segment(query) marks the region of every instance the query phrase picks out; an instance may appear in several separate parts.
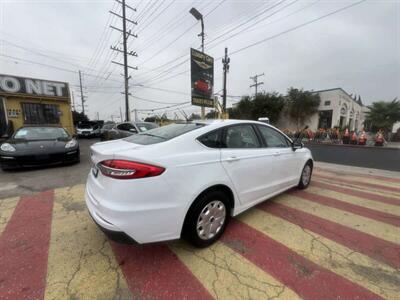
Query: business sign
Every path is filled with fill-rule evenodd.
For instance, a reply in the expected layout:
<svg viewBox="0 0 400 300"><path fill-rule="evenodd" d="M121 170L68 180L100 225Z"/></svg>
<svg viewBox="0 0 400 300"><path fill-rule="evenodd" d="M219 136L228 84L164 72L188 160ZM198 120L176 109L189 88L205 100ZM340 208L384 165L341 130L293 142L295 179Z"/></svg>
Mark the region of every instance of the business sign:
<svg viewBox="0 0 400 300"><path fill-rule="evenodd" d="M69 97L69 93L68 84L63 82L48 81L39 79L25 78L8 75L0 75L0 93L25 94L46 97Z"/></svg>
<svg viewBox="0 0 400 300"><path fill-rule="evenodd" d="M210 56L201 52L191 48L191 89L192 105L195 105L207 107L214 107L213 86L214 88L214 59Z"/></svg>

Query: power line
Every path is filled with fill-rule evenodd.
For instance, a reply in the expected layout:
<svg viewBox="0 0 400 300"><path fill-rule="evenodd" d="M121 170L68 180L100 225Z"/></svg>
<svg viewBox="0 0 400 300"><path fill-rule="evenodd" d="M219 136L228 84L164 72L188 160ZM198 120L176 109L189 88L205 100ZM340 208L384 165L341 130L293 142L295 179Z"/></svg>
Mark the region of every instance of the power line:
<svg viewBox="0 0 400 300"><path fill-rule="evenodd" d="M230 52L230 56L241 52L247 49L258 45L291 32L301 28L318 21L335 14L360 4L366 1L367 0L362 0L357 2L356 2L341 8L333 11L329 13L313 19L311 20L298 25L274 35L270 36L266 38L251 44ZM163 82L168 80L176 77L183 74L188 73L188 69L184 71L176 74L166 78L163 78ZM151 80L143 82L142 83L154 82ZM221 57L216 58L216 60L222 59L222 55Z"/></svg>
<svg viewBox="0 0 400 300"><path fill-rule="evenodd" d="M179 102L164 102L148 99L136 96L131 96L136 99L137 99L151 103L162 104L171 104L180 105L183 103Z"/></svg>
<svg viewBox="0 0 400 300"><path fill-rule="evenodd" d="M194 24L188 28L183 32L167 45L165 46L150 57L139 64L139 66L140 66L156 57L157 56L168 48L172 45L178 40L186 34L198 24ZM222 0L203 17L205 17L209 15L217 9L221 5L228 0Z"/></svg>
<svg viewBox="0 0 400 300"><path fill-rule="evenodd" d="M231 55L233 55L241 52L252 47L256 46L265 42L296 30L323 19L330 16L343 11L360 4L366 1L367 0L362 0L357 2L356 2L341 8L333 11L329 13L313 19L291 28L269 37L256 42L249 45L236 50L231 53Z"/></svg>

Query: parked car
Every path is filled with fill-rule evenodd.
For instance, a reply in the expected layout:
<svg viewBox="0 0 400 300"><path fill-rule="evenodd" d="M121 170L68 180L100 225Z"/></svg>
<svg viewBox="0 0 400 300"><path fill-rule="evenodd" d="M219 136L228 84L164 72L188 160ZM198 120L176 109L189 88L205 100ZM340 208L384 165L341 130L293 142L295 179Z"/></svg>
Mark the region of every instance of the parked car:
<svg viewBox="0 0 400 300"><path fill-rule="evenodd" d="M184 237L196 246L205 247L216 241L223 233L230 218L263 201L296 186L302 190L310 184L313 165L313 159L310 151L297 140L293 141L279 130L272 126L261 122L240 120L209 120L167 125L115 141L94 144L91 148L91 157L93 165L87 180L85 198L90 214L98 225L111 236L122 233L140 243L145 243L175 239Z"/></svg>
<svg viewBox="0 0 400 300"><path fill-rule="evenodd" d="M142 132L145 132L152 129L159 127L156 123L146 122L124 122L126 123L121 123L117 124L112 128L104 132L102 136L102 140L111 140L123 138Z"/></svg>
<svg viewBox="0 0 400 300"><path fill-rule="evenodd" d="M79 124L76 126L76 130L78 137L84 137L88 138L95 137L96 133L92 125L83 123L84 124Z"/></svg>
<svg viewBox="0 0 400 300"><path fill-rule="evenodd" d="M46 164L63 163L76 163L80 161L80 151L78 141L72 136L62 127L33 126L31 127L23 127L19 129L5 142L0 145L0 165L3 170L26 166L34 166Z"/></svg>

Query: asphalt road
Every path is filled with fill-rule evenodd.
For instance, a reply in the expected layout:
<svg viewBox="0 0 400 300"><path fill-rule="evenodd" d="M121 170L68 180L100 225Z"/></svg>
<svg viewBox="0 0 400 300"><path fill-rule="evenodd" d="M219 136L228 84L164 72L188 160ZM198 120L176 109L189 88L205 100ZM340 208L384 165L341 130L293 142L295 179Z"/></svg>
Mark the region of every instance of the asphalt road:
<svg viewBox="0 0 400 300"><path fill-rule="evenodd" d="M8 171L4 171L0 170L0 198L16 196L17 195L24 195L61 187L74 185L84 183L90 168L89 149L90 145L98 141L98 139L79 139L81 160L80 164L68 165L58 165L35 168L23 169Z"/></svg>
<svg viewBox="0 0 400 300"><path fill-rule="evenodd" d="M306 144L306 147L310 149L313 155L315 161L318 161L336 164L347 165L359 167L379 169L393 171L400 171L400 148L373 147L353 146L318 144Z"/></svg>

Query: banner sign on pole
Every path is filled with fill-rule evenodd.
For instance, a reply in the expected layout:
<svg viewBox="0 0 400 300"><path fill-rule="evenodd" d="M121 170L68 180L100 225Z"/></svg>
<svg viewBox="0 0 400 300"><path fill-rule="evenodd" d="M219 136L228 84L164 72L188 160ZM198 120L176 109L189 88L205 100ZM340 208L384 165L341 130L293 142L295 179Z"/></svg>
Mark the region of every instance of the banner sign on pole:
<svg viewBox="0 0 400 300"><path fill-rule="evenodd" d="M191 91L192 105L207 107L214 107L213 86L214 88L214 59L210 56L199 51L195 49L191 48Z"/></svg>

